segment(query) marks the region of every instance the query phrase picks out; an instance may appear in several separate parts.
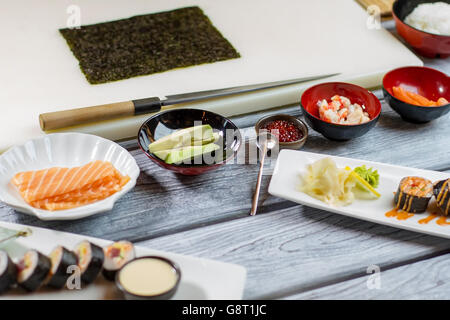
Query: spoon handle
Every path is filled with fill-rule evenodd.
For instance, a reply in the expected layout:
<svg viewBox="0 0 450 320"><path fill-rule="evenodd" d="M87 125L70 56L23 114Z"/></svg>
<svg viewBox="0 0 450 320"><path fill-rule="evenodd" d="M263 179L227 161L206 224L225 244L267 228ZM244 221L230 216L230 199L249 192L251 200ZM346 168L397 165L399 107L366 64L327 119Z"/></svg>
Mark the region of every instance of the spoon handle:
<svg viewBox="0 0 450 320"><path fill-rule="evenodd" d="M260 166L258 174L256 186L253 198L252 204L252 208L250 214L252 217L256 214L258 203L262 178L264 163L267 151L267 143L264 144L264 145L262 154L260 162Z"/></svg>

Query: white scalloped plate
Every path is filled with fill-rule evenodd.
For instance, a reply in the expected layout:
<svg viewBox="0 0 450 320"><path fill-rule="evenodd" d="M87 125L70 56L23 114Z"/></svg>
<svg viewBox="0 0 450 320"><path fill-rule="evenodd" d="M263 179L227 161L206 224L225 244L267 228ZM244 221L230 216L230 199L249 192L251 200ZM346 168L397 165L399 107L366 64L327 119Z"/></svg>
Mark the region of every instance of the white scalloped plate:
<svg viewBox="0 0 450 320"><path fill-rule="evenodd" d="M72 220L111 210L118 199L134 187L140 171L135 159L123 148L116 143L106 139L93 135L77 133L55 133L36 139L31 140L20 146L13 147L0 156L0 200L17 210L21 212L34 215L42 220ZM11 178L17 173L22 171L37 170L56 166L71 167L83 165L94 160L110 161L121 174L130 176L130 180L120 191L105 199L91 204L67 210L50 211L33 208L24 201L16 189L10 182Z"/></svg>

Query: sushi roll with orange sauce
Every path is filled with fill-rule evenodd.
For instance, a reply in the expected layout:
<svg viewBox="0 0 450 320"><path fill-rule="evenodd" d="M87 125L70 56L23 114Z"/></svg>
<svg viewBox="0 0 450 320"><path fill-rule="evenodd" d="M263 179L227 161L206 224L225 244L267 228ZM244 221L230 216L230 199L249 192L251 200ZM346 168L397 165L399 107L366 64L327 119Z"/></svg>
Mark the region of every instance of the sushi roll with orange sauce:
<svg viewBox="0 0 450 320"><path fill-rule="evenodd" d="M394 198L396 209L411 213L418 213L425 212L428 206L429 201L433 195L433 183L429 180L424 178L418 177L410 176L402 179L399 186Z"/></svg>
<svg viewBox="0 0 450 320"><path fill-rule="evenodd" d="M450 177L449 179L436 182L434 185L433 192L436 199L436 203L444 215L448 216L450 212Z"/></svg>

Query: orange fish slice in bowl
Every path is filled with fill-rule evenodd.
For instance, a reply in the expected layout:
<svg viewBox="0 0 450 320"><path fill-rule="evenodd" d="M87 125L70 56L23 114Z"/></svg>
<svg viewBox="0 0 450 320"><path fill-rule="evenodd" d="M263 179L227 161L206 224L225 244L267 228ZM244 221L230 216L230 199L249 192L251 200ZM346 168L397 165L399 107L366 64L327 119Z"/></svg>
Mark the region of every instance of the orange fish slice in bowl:
<svg viewBox="0 0 450 320"><path fill-rule="evenodd" d="M56 167L35 171L18 172L11 180L12 184L15 185L23 199L33 207L52 211L57 210L64 210L78 207L104 199L119 191L130 180L130 176L123 176L110 162L97 160L88 163L82 166L70 168Z"/></svg>
<svg viewBox="0 0 450 320"><path fill-rule="evenodd" d="M404 102L415 105L420 106L441 106L445 105L449 103L444 97L440 97L437 101L430 100L425 97L421 95L405 89L399 86L393 86L392 89L394 97Z"/></svg>

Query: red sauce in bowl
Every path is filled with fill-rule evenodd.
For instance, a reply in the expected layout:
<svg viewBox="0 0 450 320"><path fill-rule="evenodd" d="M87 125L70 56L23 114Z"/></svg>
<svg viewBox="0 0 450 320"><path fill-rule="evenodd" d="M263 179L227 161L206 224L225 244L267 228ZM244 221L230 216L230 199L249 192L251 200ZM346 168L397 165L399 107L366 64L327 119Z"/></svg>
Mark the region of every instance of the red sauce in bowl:
<svg viewBox="0 0 450 320"><path fill-rule="evenodd" d="M293 122L286 120L275 120L269 122L261 128L267 130L273 134L278 138L280 142L293 142L299 140L303 137L303 134L297 126Z"/></svg>

